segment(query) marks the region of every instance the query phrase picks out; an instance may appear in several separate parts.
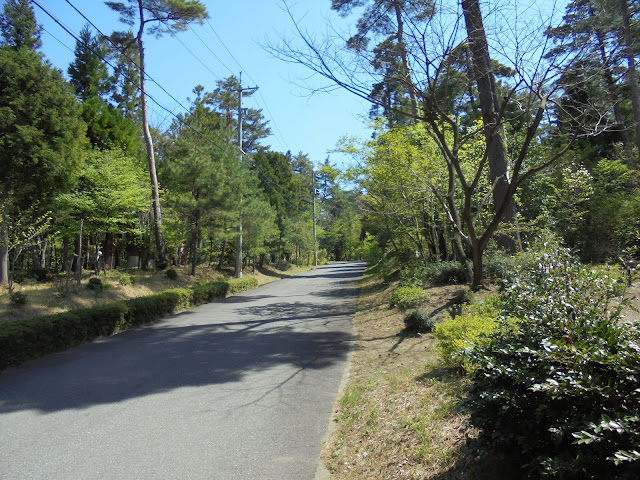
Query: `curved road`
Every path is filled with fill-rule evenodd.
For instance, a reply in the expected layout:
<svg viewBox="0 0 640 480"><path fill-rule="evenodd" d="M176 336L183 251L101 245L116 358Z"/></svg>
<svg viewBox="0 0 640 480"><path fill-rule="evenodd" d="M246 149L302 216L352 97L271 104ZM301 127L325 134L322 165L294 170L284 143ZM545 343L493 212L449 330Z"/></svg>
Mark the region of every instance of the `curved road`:
<svg viewBox="0 0 640 480"><path fill-rule="evenodd" d="M284 479L301 480L314 478L319 459L321 441L327 429L345 363L352 344L351 321L355 309L356 283L366 267L361 263L336 263L195 309L142 328L113 336L0 373L0 479L240 479Z"/></svg>

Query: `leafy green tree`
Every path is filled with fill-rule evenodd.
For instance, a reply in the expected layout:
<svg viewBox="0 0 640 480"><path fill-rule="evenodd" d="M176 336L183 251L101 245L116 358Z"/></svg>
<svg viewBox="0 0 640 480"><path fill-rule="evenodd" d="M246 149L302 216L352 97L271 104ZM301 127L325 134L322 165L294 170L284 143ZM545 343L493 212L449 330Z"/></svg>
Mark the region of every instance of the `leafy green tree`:
<svg viewBox="0 0 640 480"><path fill-rule="evenodd" d="M107 56L107 48L105 44L93 36L86 25L81 32L75 48L75 58L68 69L71 84L82 101L82 117L87 125L87 136L94 147L102 149L120 148L130 154L134 154L141 145L138 139L137 127L132 121L126 118L114 107L107 103L108 96L113 90L110 76L103 59Z"/></svg>
<svg viewBox="0 0 640 480"><path fill-rule="evenodd" d="M255 268L257 256L261 258L269 251L270 244L279 237L279 232L276 211L270 204L265 195L258 192L257 194L245 199L245 214L243 217L243 242L245 246L246 254L246 259L253 258L254 270Z"/></svg>
<svg viewBox="0 0 640 480"><path fill-rule="evenodd" d="M120 150L89 150L87 154L86 163L78 175L76 184L68 191L58 194L55 199L56 223L58 230L67 236L78 235L78 245L82 244L82 235L106 233L111 235L129 233L138 233L140 214L147 210L149 197L144 179L145 173L135 158L125 154ZM77 270L80 275L81 266Z"/></svg>
<svg viewBox="0 0 640 480"><path fill-rule="evenodd" d="M208 15L205 6L197 0L128 0L128 4L121 2L104 2L112 9L120 14L121 21L131 26L136 25L138 29L135 35L139 56L141 103L142 124L147 153L152 191L154 219L155 223L154 227L158 259L162 263L166 262L164 242L162 236L162 216L153 143L148 122L145 69L145 55L143 37L145 32L159 36L166 33L173 34L187 29L190 23L197 21L202 22Z"/></svg>
<svg viewBox="0 0 640 480"><path fill-rule="evenodd" d="M3 32L3 45L0 50L0 161L3 166L0 172L0 210L2 217L0 224L0 282L6 282L8 278L8 224L18 224L16 215L39 202L44 209L55 192L65 188L82 161L82 153L85 143L85 127L80 117L77 102L69 86L62 77L59 71L47 65L33 47L39 45L38 28L34 20L33 12L27 2L8 1L2 16ZM39 218L43 215L40 209L34 214Z"/></svg>
<svg viewBox="0 0 640 480"><path fill-rule="evenodd" d="M138 135L138 130L136 125L130 120L122 115L119 110L104 101L98 97L93 97L83 101L81 105L81 116L87 126L87 136L92 146L99 149L120 149L129 155L137 155L141 149L142 145Z"/></svg>
<svg viewBox="0 0 640 480"><path fill-rule="evenodd" d="M91 150L87 152L86 163L79 173L77 182L69 191L58 194L55 203L57 207L56 211L67 216L76 223L80 218L84 219L86 232L105 232L118 234L134 232L138 227L139 214L147 209L149 194L144 181L145 173L135 158L127 155L119 149L111 150ZM64 227L66 222L61 222L59 226Z"/></svg>

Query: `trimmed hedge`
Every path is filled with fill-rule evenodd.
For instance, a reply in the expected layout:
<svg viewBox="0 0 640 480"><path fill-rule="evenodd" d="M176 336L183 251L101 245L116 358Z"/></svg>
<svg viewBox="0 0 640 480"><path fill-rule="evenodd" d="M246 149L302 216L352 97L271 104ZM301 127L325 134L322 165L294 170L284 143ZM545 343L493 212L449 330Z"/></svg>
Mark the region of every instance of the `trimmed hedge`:
<svg viewBox="0 0 640 480"><path fill-rule="evenodd" d="M107 336L148 323L156 321L177 311L203 304L258 286L258 280L250 277L206 284L191 288L174 288L154 295L105 304L92 308L78 309L58 314L36 317L29 319L0 322L0 371L10 366L51 353L65 350L102 336Z"/></svg>

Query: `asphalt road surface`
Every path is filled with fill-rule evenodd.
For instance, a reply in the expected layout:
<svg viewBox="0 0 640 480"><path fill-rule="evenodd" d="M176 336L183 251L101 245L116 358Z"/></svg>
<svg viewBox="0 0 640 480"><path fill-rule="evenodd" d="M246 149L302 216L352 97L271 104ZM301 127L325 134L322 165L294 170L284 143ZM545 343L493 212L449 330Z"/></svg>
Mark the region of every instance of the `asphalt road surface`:
<svg viewBox="0 0 640 480"><path fill-rule="evenodd" d="M0 479L220 479L301 480L314 478L318 466L321 442L326 433L345 364L352 345L351 321L355 310L356 283L366 267L361 263L335 263L195 309L142 328L113 336L0 373Z"/></svg>

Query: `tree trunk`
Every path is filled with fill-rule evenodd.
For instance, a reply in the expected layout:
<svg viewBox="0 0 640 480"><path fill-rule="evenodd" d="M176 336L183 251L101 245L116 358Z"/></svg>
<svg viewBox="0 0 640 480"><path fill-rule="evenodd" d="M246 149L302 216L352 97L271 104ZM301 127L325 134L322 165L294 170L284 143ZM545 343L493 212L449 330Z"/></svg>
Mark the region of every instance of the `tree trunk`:
<svg viewBox="0 0 640 480"><path fill-rule="evenodd" d="M509 170L507 153L504 140L504 134L501 124L500 106L495 79L492 69L490 56L480 8L479 0L463 0L462 5L476 80L478 85L479 101L483 119L489 167L490 182L494 185L493 196L495 210L499 211L502 204L506 203L503 221L511 225L515 225L516 211L514 199L509 193ZM503 234L498 237L498 243L501 248L511 252L516 251L516 243L513 237L507 234Z"/></svg>
<svg viewBox="0 0 640 480"><path fill-rule="evenodd" d="M165 249L162 232L162 215L159 196L159 191L153 143L149 128L148 119L145 73L145 65L144 48L142 39L142 35L144 30L144 12L142 0L138 0L139 8L140 28L137 37L137 41L139 50L141 103L141 107L143 132L146 147L150 178L152 189L152 203L154 219L154 229L158 262L166 263L166 258Z"/></svg>
<svg viewBox="0 0 640 480"><path fill-rule="evenodd" d="M195 276L196 272L198 255L198 249L200 226L201 218L201 214L200 210L196 210L194 216L194 221L192 235L192 256L191 275Z"/></svg>
<svg viewBox="0 0 640 480"><path fill-rule="evenodd" d="M220 255L217 267L215 268L219 271L221 271L223 267L224 258L226 253L227 244L227 240L225 239L222 246Z"/></svg>
<svg viewBox="0 0 640 480"><path fill-rule="evenodd" d="M2 208L2 220L0 224L0 284L5 284L9 282L9 262L8 227L8 220L4 208Z"/></svg>
<svg viewBox="0 0 640 480"><path fill-rule="evenodd" d="M400 48L403 72L404 81L408 90L411 102L413 118L417 118L418 112L418 100L415 86L413 82L413 78L411 68L408 60L406 46L404 39L404 22L402 16L402 6L400 0L394 0L394 7L397 24L397 32L396 36L398 44Z"/></svg>
<svg viewBox="0 0 640 480"><path fill-rule="evenodd" d="M477 244L473 246L473 277L471 285L471 289L475 291L481 288L483 284L483 258L484 250Z"/></svg>
<svg viewBox="0 0 640 480"><path fill-rule="evenodd" d="M70 241L68 236L65 235L63 238L63 243L61 255L61 267L60 271L62 272L66 271L70 268L68 265L69 245Z"/></svg>
<svg viewBox="0 0 640 480"><path fill-rule="evenodd" d="M77 270L76 272L77 276L77 284L79 285L81 284L82 274L83 261L82 256L82 239L83 223L83 219L80 219L80 224L78 238L78 249L76 266Z"/></svg>
<svg viewBox="0 0 640 480"><path fill-rule="evenodd" d="M606 51L606 47L604 39L604 35L599 29L595 29L595 33L598 43L598 47L602 63L602 75L606 85L608 94L612 104L617 128L622 142L625 147L629 144L629 140L622 112L620 107L620 103L617 91L617 86L614 80L612 71L608 56ZM595 16L594 12L590 9L590 15Z"/></svg>
<svg viewBox="0 0 640 480"><path fill-rule="evenodd" d="M633 37L630 22L630 15L627 0L620 0L620 5L624 28L624 54L627 60L628 68L626 75L626 80L630 90L631 96L634 119L636 143L640 157L640 93L638 85L638 78L635 65L635 55L633 47Z"/></svg>
<svg viewBox="0 0 640 480"><path fill-rule="evenodd" d="M243 227L242 220L241 218L238 227L238 234L236 238L236 254L235 271L234 278L242 278L242 267L243 255L242 251L243 241Z"/></svg>

